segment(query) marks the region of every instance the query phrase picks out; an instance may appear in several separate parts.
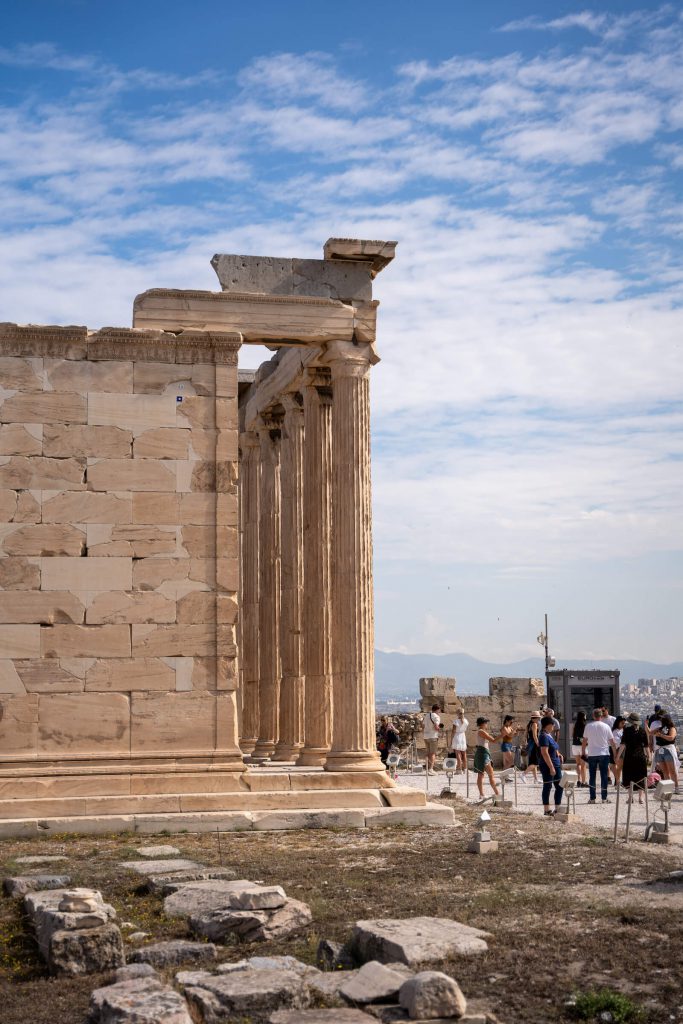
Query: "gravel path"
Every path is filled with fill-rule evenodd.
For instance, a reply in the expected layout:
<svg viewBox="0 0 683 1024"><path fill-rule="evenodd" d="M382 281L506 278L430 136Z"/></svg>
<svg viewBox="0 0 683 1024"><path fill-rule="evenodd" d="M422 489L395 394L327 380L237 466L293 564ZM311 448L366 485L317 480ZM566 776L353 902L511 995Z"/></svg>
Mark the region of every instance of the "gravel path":
<svg viewBox="0 0 683 1024"><path fill-rule="evenodd" d="M589 794L587 789L576 789L576 813L580 820L596 828L614 829L616 802L615 786L610 785L608 794L609 804L601 804L598 790L597 804L588 805ZM445 772L439 770L434 776L425 776L424 772L417 774L401 771L397 780L399 785L412 787L427 792L430 799L438 797L443 789L448 787L448 779ZM516 796L516 809L520 812L542 815L543 809L541 802L541 783L534 784L530 777L526 785L518 781ZM630 828L632 838L642 838L646 826L645 805L639 805L636 798L632 807ZM670 830L683 839L683 794L674 797L670 820ZM461 774L451 778L452 790L460 797L467 798L465 779ZM622 789L619 809L620 835L624 831L627 811L626 792ZM476 802L478 798L475 773L469 772L469 802ZM507 784L505 798L515 801L515 789L513 784ZM657 806L651 798L649 803L650 819ZM487 795L492 794L487 780L483 791Z"/></svg>

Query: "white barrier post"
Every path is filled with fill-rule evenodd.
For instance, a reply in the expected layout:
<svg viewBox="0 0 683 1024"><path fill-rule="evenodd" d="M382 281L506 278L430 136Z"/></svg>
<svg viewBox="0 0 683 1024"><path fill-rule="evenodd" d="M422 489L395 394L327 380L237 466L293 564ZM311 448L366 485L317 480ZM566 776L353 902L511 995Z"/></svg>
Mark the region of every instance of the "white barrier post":
<svg viewBox="0 0 683 1024"><path fill-rule="evenodd" d="M626 822L625 837L625 843L628 843L629 839L630 823L634 794L634 786L632 781L629 787L629 798Z"/></svg>
<svg viewBox="0 0 683 1024"><path fill-rule="evenodd" d="M619 808L620 800L620 787L616 787L616 799L615 814L614 831L613 840L616 845L618 834Z"/></svg>

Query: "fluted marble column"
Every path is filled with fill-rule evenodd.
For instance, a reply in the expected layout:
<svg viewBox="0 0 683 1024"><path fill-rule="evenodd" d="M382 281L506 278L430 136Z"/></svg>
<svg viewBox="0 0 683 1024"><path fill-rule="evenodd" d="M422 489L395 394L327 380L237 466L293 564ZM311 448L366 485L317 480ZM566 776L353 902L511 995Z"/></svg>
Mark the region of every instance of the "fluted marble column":
<svg viewBox="0 0 683 1024"><path fill-rule="evenodd" d="M324 362L331 368L333 393L332 416L332 624L333 722L332 745L325 767L329 771L354 771L381 770L382 765L376 748L374 694L374 629L371 514L369 370L372 364L378 361L370 344L346 342L328 343Z"/></svg>
<svg viewBox="0 0 683 1024"><path fill-rule="evenodd" d="M304 623L304 670L305 674L304 719L304 748L298 760L299 765L324 766L331 743L332 730L331 603L331 408L332 402L329 371L312 372L302 388L304 416Z"/></svg>
<svg viewBox="0 0 683 1024"><path fill-rule="evenodd" d="M280 621L280 503L280 429L278 420L264 417L259 429L260 447L259 525L259 734L253 753L257 757L272 757L278 740L280 675L279 625Z"/></svg>
<svg viewBox="0 0 683 1024"><path fill-rule="evenodd" d="M282 427L281 454L281 600L280 633L281 671L279 723L279 739L273 758L277 761L297 761L304 744L303 607L304 587L303 520L303 482L304 418L301 394L287 393L280 398L285 411Z"/></svg>
<svg viewBox="0 0 683 1024"><path fill-rule="evenodd" d="M242 704L240 746L244 754L252 754L259 735L259 507L260 441L258 433L248 432L240 435L241 464L240 469L242 545L242 605L241 626L242 648L241 668L242 682Z"/></svg>

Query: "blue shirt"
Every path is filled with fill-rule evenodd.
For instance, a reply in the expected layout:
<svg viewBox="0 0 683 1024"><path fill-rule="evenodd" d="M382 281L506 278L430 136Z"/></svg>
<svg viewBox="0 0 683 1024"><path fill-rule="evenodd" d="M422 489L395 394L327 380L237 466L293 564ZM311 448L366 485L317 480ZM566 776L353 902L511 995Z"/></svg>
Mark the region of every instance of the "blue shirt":
<svg viewBox="0 0 683 1024"><path fill-rule="evenodd" d="M551 734L543 730L539 737L539 748L548 747L550 759L554 767L560 767L561 763L559 753L559 746ZM539 758L539 763L545 763L545 759L541 762Z"/></svg>

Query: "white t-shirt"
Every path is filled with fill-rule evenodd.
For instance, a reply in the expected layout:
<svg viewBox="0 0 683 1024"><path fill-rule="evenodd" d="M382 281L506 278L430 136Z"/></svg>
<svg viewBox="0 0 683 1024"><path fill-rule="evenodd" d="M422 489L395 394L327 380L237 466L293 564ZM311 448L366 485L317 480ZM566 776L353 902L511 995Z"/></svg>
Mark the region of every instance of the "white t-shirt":
<svg viewBox="0 0 683 1024"><path fill-rule="evenodd" d="M584 732L584 738L587 743L587 748L586 752L588 757L609 755L612 741L614 743L612 730L605 719L589 721L586 726Z"/></svg>
<svg viewBox="0 0 683 1024"><path fill-rule="evenodd" d="M611 729L612 729L616 720L616 717L608 714L602 721L606 721L610 728Z"/></svg>
<svg viewBox="0 0 683 1024"><path fill-rule="evenodd" d="M440 716L435 712L430 712L424 715L423 724L423 729L424 739L438 739L440 735L439 724L440 726Z"/></svg>

